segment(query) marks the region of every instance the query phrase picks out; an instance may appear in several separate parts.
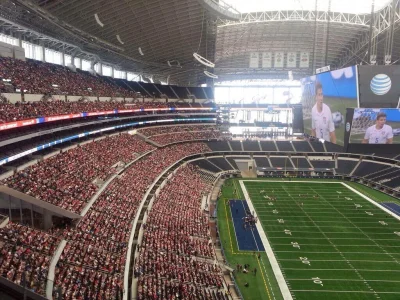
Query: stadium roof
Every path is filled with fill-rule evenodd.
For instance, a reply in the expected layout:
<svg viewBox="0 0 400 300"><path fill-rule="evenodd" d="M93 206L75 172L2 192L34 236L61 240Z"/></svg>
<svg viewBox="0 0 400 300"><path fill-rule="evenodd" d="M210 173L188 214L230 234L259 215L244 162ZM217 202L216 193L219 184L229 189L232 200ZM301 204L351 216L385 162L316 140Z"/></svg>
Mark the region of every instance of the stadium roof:
<svg viewBox="0 0 400 300"><path fill-rule="evenodd" d="M169 75L170 83L184 85L198 85L208 80L203 72L206 68L193 58L194 51L216 64L215 69L208 70L219 75L219 80L282 78L287 79L289 70L293 71L294 79L312 74L316 68L327 64L335 68L360 63L369 64L368 44L372 19L372 54L376 54L377 63L382 64L390 46L388 33L392 23L394 29L391 64L400 59L400 36L397 32L400 18L399 0L394 0L394 6L386 0L375 0L373 20L370 13L370 0L331 0L330 12L326 5L329 0L318 0L317 12L315 8L315 0L287 0L271 1L249 0L223 0L234 5L242 12L239 20L225 19L214 12L207 10L206 2L217 3L212 0L80 0L5 0L0 2L0 29L6 33L20 36L25 39L61 50L68 54L113 64L125 70L152 76L157 80L166 81ZM264 52L310 52L310 68L253 69L249 69L249 55L251 51ZM337 12L335 7L343 7L343 11ZM250 10L257 9L257 12L245 12Z"/></svg>
<svg viewBox="0 0 400 300"><path fill-rule="evenodd" d="M251 0L224 0L242 13L266 11L298 10L315 10L315 0L285 0L273 1ZM356 14L371 13L371 8L372 0L318 0L318 11L328 11L330 2L330 11L334 12L351 13ZM375 10L376 11L380 10L390 2L390 0L374 0Z"/></svg>

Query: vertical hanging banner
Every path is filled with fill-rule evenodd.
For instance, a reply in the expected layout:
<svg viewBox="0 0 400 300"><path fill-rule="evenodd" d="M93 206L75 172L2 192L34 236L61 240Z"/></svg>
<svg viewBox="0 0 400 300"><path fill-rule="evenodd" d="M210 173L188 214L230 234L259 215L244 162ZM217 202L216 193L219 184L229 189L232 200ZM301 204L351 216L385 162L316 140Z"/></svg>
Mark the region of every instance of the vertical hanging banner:
<svg viewBox="0 0 400 300"><path fill-rule="evenodd" d="M297 52L288 52L287 55L287 68L296 68Z"/></svg>
<svg viewBox="0 0 400 300"><path fill-rule="evenodd" d="M284 62L283 64L284 60L284 52L275 52L275 56L274 65L275 68L283 68Z"/></svg>
<svg viewBox="0 0 400 300"><path fill-rule="evenodd" d="M257 52L251 52L250 54L250 58L249 67L252 68L259 68L259 53Z"/></svg>
<svg viewBox="0 0 400 300"><path fill-rule="evenodd" d="M271 68L272 66L272 53L270 52L263 52L262 55L262 68Z"/></svg>
<svg viewBox="0 0 400 300"><path fill-rule="evenodd" d="M309 52L301 52L300 55L300 63L299 67L302 68L309 68Z"/></svg>

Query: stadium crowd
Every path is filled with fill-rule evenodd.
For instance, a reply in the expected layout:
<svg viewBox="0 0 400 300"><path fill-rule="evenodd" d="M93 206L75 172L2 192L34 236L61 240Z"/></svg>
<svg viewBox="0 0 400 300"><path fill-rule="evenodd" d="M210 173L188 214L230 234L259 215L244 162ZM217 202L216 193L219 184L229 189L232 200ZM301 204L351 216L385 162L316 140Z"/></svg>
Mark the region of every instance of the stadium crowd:
<svg viewBox="0 0 400 300"><path fill-rule="evenodd" d="M178 142L187 141L199 140L220 139L221 135L220 131L214 126L206 125L188 125L184 126L168 126L149 128L140 130L139 132L144 135L148 137L153 141L161 145L165 145Z"/></svg>
<svg viewBox="0 0 400 300"><path fill-rule="evenodd" d="M139 257L135 263L134 276L139 277L138 286L138 299L154 299L161 294L165 295L164 299L171 299L174 294L177 298L196 299L202 294L207 294L212 288L215 295L220 295L219 291L223 286L223 280L221 271L219 267L205 260L198 261L197 257L215 259L206 216L201 210L202 195L212 187L204 181L196 171L197 167L189 165L179 169L163 188L155 200L144 228L143 240L140 249Z"/></svg>
<svg viewBox="0 0 400 300"><path fill-rule="evenodd" d="M103 78L90 75L88 72L73 72L68 69L58 65L30 60L25 61L6 57L0 57L0 78L11 80L11 84L17 89L25 90L27 94L64 94L82 96L105 96L134 97L135 93L130 90L121 88L106 81Z"/></svg>
<svg viewBox="0 0 400 300"><path fill-rule="evenodd" d="M41 117L71 114L75 114L83 112L97 112L119 110L141 109L160 108L166 108L174 106L178 104L157 102L131 103L127 103L124 101L73 101L73 102L58 100L51 101L21 102L13 103L0 103L0 123L9 122Z"/></svg>
<svg viewBox="0 0 400 300"><path fill-rule="evenodd" d="M1 250L0 261L0 275L17 284L26 286L29 289L44 296L46 287L48 271L51 259L60 241L59 239L44 232L17 224L9 222L5 227L0 229L0 246Z"/></svg>
<svg viewBox="0 0 400 300"><path fill-rule="evenodd" d="M108 284L110 291L106 294L102 293L100 285L96 284L93 289L87 290L82 295L90 295L95 299L113 299L120 294L122 287L121 279L124 273L128 242L132 228L132 223L140 203L149 187L164 169L183 157L194 153L210 151L205 143L194 143L184 145L174 146L158 149L142 159L134 163L118 178L113 181L93 204L89 211L76 226L53 230L54 235L60 235L68 241L56 269L55 286L62 288L62 293L75 299L76 285L86 281L90 274L101 274L101 280ZM189 245L196 252L210 255L210 250L204 250L206 243L201 244L194 242ZM65 280L71 277L75 278L72 280ZM58 295L56 290L53 295Z"/></svg>
<svg viewBox="0 0 400 300"><path fill-rule="evenodd" d="M61 153L18 172L14 175L4 180L3 184L14 189L73 212L78 213L83 209L86 204L95 193L98 187L92 182L96 179L105 180L116 171L110 167L121 161L126 162L133 160L137 154L151 150L153 147L134 136L127 134L121 134L79 146L73 149Z"/></svg>

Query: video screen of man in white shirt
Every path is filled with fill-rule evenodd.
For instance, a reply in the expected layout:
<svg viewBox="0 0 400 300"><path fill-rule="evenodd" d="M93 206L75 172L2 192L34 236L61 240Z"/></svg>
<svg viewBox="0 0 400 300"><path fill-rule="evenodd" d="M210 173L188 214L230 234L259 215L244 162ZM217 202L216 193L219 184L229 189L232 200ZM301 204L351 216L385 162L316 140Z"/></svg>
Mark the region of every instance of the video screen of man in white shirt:
<svg viewBox="0 0 400 300"><path fill-rule="evenodd" d="M311 135L329 142L336 143L336 139L335 128L330 108L325 104L323 102L323 88L321 83L317 82L315 86L315 92L316 104L313 106L311 114L312 116L312 128Z"/></svg>
<svg viewBox="0 0 400 300"><path fill-rule="evenodd" d="M362 142L363 143L368 144L366 143L373 144L392 144L393 142L393 130L391 126L387 125L386 126L386 121L387 115L383 112L377 113L376 124L371 126L367 128L366 133Z"/></svg>

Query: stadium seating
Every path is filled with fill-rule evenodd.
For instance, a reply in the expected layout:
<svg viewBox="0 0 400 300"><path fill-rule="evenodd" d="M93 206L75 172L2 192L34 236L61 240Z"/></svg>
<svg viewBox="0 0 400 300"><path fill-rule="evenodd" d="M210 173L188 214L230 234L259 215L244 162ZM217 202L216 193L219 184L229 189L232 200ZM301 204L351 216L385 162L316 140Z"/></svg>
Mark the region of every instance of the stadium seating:
<svg viewBox="0 0 400 300"><path fill-rule="evenodd" d="M243 147L244 151L261 151L258 141L245 141L241 144L243 144Z"/></svg>
<svg viewBox="0 0 400 300"><path fill-rule="evenodd" d="M156 143L160 145L165 145L178 142L199 140L220 139L221 135L215 126L199 125L188 125L186 126L168 126L151 128L139 130L140 133L146 136Z"/></svg>
<svg viewBox="0 0 400 300"><path fill-rule="evenodd" d="M216 158L214 157L212 158L208 158L209 161L224 171L233 170L232 167L225 158L221 157Z"/></svg>
<svg viewBox="0 0 400 300"><path fill-rule="evenodd" d="M0 229L0 247L1 251L0 262L0 275L17 284L22 285L26 284L27 288L39 294L44 295L47 281L47 275L51 259L60 241L59 239L44 232L17 224L9 222L5 227Z"/></svg>
<svg viewBox="0 0 400 300"><path fill-rule="evenodd" d="M370 174L373 169L373 172L377 172L388 168L388 165L381 164L373 162L366 161L362 161L355 170L353 174L354 176L363 177Z"/></svg>
<svg viewBox="0 0 400 300"><path fill-rule="evenodd" d="M261 167L270 168L271 166L267 157L254 157L257 167Z"/></svg>
<svg viewBox="0 0 400 300"><path fill-rule="evenodd" d="M261 147L263 151L278 151L276 147L274 142L272 141L260 141Z"/></svg>
<svg viewBox="0 0 400 300"><path fill-rule="evenodd" d="M92 182L96 179L104 181L116 171L110 167L121 161L125 163L134 159L138 153L142 153L153 149L153 147L133 136L126 134L122 134L97 141L80 146L52 157L17 173L15 175L4 180L4 184L12 188L75 213L79 213L97 190L97 186Z"/></svg>
<svg viewBox="0 0 400 300"><path fill-rule="evenodd" d="M127 246L133 220L142 199L148 187L164 169L186 155L210 151L206 145L201 143L192 143L194 144L176 145L156 150L141 160L136 162L119 178L114 180L105 190L77 226L73 228L54 229L54 233L62 236L69 241L60 258L60 262L56 269L56 284L63 286L64 294L73 293L74 283L64 284L63 280L68 273L76 272L75 266L90 273L94 270L110 282L119 282L121 274L124 272ZM100 287L90 291L100 296ZM201 252L203 248L199 247L199 253L208 254L207 249ZM119 289L114 289L111 294L118 293Z"/></svg>
<svg viewBox="0 0 400 300"><path fill-rule="evenodd" d="M357 165L358 164L358 160L348 160L338 159L338 167L336 171L339 174L351 174L351 173Z"/></svg>
<svg viewBox="0 0 400 300"><path fill-rule="evenodd" d="M100 77L91 76L88 72L73 72L64 67L53 64L30 60L25 61L4 57L0 57L0 78L10 79L15 88L25 90L27 94L51 94L62 95L64 94L82 96L109 96L132 97L135 95L133 91L130 91L111 84Z"/></svg>
<svg viewBox="0 0 400 300"><path fill-rule="evenodd" d="M227 142L219 141L209 141L211 142L207 142L207 144L211 150L215 152L220 151L231 151L231 150L228 143Z"/></svg>
<svg viewBox="0 0 400 300"><path fill-rule="evenodd" d="M313 152L312 148L311 148L309 143L307 142L309 141L293 141L293 146L297 152L307 153L312 152Z"/></svg>
<svg viewBox="0 0 400 300"><path fill-rule="evenodd" d="M164 292L165 297L169 294L166 290L176 281L181 287L183 282L190 291L180 288L176 294L177 298L191 298L188 294L209 292L209 288L213 288L215 294L220 295L217 291L223 287L223 280L221 271L218 266L204 260L200 261L195 257L213 258L214 256L206 215L202 213L201 208L202 193L207 191L211 188L196 171L196 167L188 165L179 169L177 173L172 177L156 198L145 225L145 231L134 273L139 278L138 299L151 299L152 293L156 287Z"/></svg>
<svg viewBox="0 0 400 300"><path fill-rule="evenodd" d="M293 146L292 148L292 143L289 141L276 141L276 146L277 144L278 151L285 152L293 152L294 150Z"/></svg>

